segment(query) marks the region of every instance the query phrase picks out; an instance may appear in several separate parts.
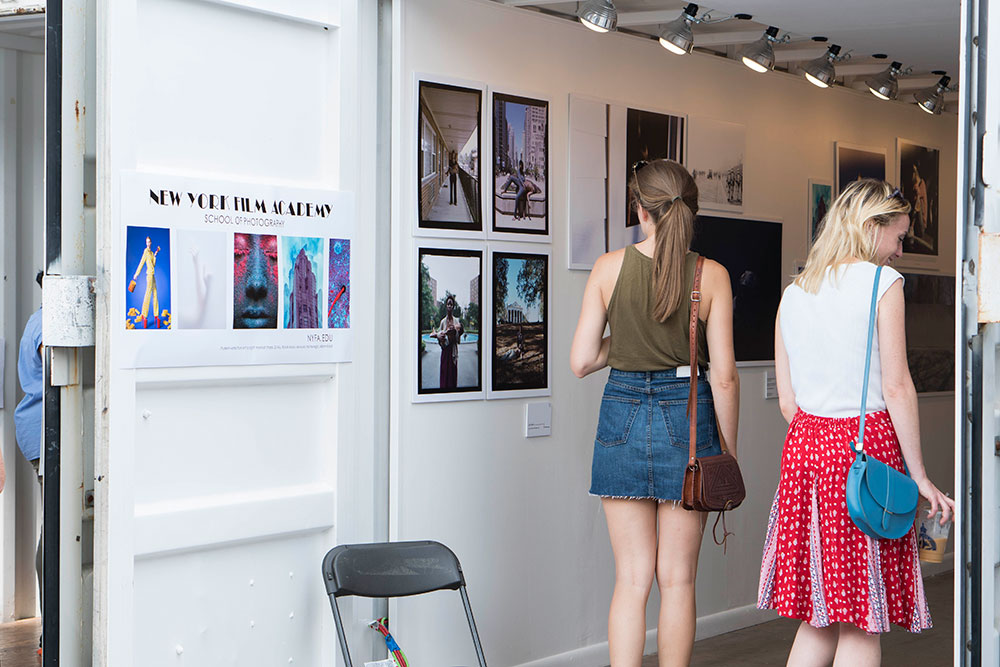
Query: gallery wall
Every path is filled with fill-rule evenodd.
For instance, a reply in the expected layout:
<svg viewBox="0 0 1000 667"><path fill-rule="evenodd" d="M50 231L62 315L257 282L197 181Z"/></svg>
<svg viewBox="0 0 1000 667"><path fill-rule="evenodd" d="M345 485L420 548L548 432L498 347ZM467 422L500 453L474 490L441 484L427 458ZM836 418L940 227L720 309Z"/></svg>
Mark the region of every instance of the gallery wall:
<svg viewBox="0 0 1000 667"><path fill-rule="evenodd" d="M743 217L782 221L782 275L789 276L807 254L808 179L834 180L834 142L885 148L889 178L894 181L897 136L941 149L940 255L910 271L953 273L957 118L952 115L932 117L910 105L881 102L870 95L842 89L819 90L798 77L776 73L755 74L737 62L704 55L673 57L653 41L619 34L598 35L574 23L481 0L412 0L394 4L397 49L393 94L393 188L391 490L391 539L438 539L451 547L461 560L490 665L607 665L606 615L613 584L613 563L600 501L587 495L593 439L605 371L579 381L570 371L567 357L588 272L568 270L569 102L571 93L641 108L746 125ZM549 253L550 398L415 403L418 248L428 244L417 229L417 81L421 79L486 87L487 93L501 92L549 100L548 206L551 243L519 243L524 250ZM725 555L708 537L703 544L698 583L699 636L708 636L772 618L754 609L761 551L785 429L776 400L764 398L766 365L741 367L739 454L749 496L743 506L728 517L732 537ZM393 634L413 661L431 664L470 664L475 660L458 596L439 592L429 597L403 600L391 605ZM953 490L952 396L940 394L921 396L923 450L931 476L943 490ZM525 439L525 405L539 400L552 402L552 431L549 437ZM434 242L457 248L488 248L492 240L438 239ZM655 628L656 592L650 599L646 628Z"/></svg>

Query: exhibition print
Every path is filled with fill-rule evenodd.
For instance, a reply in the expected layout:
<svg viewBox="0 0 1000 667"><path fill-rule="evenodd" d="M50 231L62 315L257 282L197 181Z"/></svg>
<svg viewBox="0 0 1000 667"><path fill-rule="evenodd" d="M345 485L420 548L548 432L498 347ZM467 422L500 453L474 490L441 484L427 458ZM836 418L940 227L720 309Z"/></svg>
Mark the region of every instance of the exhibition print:
<svg viewBox="0 0 1000 667"><path fill-rule="evenodd" d="M897 157L899 188L912 207L910 215L911 225L903 246L904 253L938 256L939 216L939 175L940 151L935 148L930 148L902 139L897 139Z"/></svg>
<svg viewBox="0 0 1000 667"><path fill-rule="evenodd" d="M231 249L232 235L222 232L212 232L178 229L174 233L177 262L175 267L177 295L175 299L173 323L177 329L228 329L226 314L227 257Z"/></svg>
<svg viewBox="0 0 1000 667"><path fill-rule="evenodd" d="M321 314L320 297L322 290L322 275L323 239L311 237L296 237L282 236L281 241L281 272L283 303L283 329L315 329L322 328L323 318Z"/></svg>
<svg viewBox="0 0 1000 667"><path fill-rule="evenodd" d="M548 235L548 102L498 93L493 93L493 232L503 232Z"/></svg>
<svg viewBox="0 0 1000 667"><path fill-rule="evenodd" d="M276 329L278 320L278 274L279 258L278 237L274 235L243 233L235 233L233 252L233 281L234 288L233 311L233 329Z"/></svg>
<svg viewBox="0 0 1000 667"><path fill-rule="evenodd" d="M781 295L781 243L782 227L781 223L716 217L698 216L695 222L695 232L691 247L693 251L722 264L729 273L733 297L733 324L735 353L737 362L755 362L774 360L774 326Z"/></svg>
<svg viewBox="0 0 1000 667"><path fill-rule="evenodd" d="M665 158L683 163L685 156L685 117L628 108L626 114L626 135L625 144L627 173L625 177L626 191L626 228L639 225L638 216L632 208L627 188L633 174L633 168L639 164Z"/></svg>
<svg viewBox="0 0 1000 667"><path fill-rule="evenodd" d="M419 227L431 229L481 231L481 197L482 189L480 171L482 90L420 80L418 85L419 103L417 161L417 184L419 204Z"/></svg>
<svg viewBox="0 0 1000 667"><path fill-rule="evenodd" d="M815 180L810 180L808 184L809 190L808 194L809 200L809 235L808 240L810 245L815 242L820 232L820 227L832 203L832 185L827 182Z"/></svg>
<svg viewBox="0 0 1000 667"><path fill-rule="evenodd" d="M170 229L150 227L128 226L126 234L125 269L128 280L125 286L125 328L130 330L139 329L170 329L172 324L171 293Z"/></svg>
<svg viewBox="0 0 1000 667"><path fill-rule="evenodd" d="M917 393L954 391L955 368L954 359L955 294L955 277L948 276L906 273L904 277L905 322L908 365Z"/></svg>
<svg viewBox="0 0 1000 667"><path fill-rule="evenodd" d="M329 275L328 287L327 326L332 329L350 328L350 239L329 239L329 261L328 265Z"/></svg>
<svg viewBox="0 0 1000 667"><path fill-rule="evenodd" d="M447 248L419 248L418 253L418 285L417 394L432 394L481 391L481 311L482 251Z"/></svg>
<svg viewBox="0 0 1000 667"><path fill-rule="evenodd" d="M841 142L835 142L835 159L836 189L838 196L849 183L862 178L870 178L884 181L886 177L886 156L885 149L879 148L869 148L848 144Z"/></svg>
<svg viewBox="0 0 1000 667"><path fill-rule="evenodd" d="M743 207L743 184L746 147L746 126L734 123L693 117L690 121L689 134L688 168L698 187L700 208L705 209L732 212L741 212Z"/></svg>
<svg viewBox="0 0 1000 667"><path fill-rule="evenodd" d="M568 269L591 271L595 260L607 251L608 176L609 170L608 158L609 148L608 136L609 110L608 103L571 94L569 104L569 191L568 214Z"/></svg>
<svg viewBox="0 0 1000 667"><path fill-rule="evenodd" d="M549 256L544 254L492 251L492 318L491 391L543 390L548 388L548 270Z"/></svg>

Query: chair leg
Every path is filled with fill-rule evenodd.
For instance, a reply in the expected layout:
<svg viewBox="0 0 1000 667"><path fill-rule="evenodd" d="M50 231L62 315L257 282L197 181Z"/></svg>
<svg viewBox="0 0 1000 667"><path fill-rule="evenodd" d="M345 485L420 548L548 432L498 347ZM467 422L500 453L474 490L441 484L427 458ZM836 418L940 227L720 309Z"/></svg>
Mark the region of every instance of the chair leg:
<svg viewBox="0 0 1000 667"><path fill-rule="evenodd" d="M480 667L486 667L486 663L485 656L483 651L473 615L470 602L466 591L466 587L463 584L459 589L467 618L472 636Z"/></svg>
<svg viewBox="0 0 1000 667"><path fill-rule="evenodd" d="M344 657L346 667L353 667L350 656L342 620L336 600L336 595L330 595L329 597L335 621L339 641L343 657Z"/></svg>

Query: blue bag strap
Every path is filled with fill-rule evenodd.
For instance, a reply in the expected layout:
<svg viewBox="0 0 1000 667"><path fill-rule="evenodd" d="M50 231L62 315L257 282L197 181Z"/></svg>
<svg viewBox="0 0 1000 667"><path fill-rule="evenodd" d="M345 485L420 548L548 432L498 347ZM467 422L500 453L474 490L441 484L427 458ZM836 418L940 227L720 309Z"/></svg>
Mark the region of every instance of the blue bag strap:
<svg viewBox="0 0 1000 667"><path fill-rule="evenodd" d="M865 366L861 402L858 438L855 447L858 452L863 452L863 442L866 413L866 405L869 382L874 329L875 328L878 291L882 266L878 265L876 269L870 307L869 322Z"/></svg>

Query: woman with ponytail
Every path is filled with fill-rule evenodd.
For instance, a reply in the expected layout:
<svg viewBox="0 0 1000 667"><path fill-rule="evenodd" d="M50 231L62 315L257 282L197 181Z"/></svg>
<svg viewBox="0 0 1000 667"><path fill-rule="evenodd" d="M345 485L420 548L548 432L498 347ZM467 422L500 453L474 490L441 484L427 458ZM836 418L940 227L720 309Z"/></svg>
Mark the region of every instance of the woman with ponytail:
<svg viewBox="0 0 1000 667"><path fill-rule="evenodd" d="M661 597L657 638L660 667L689 664L695 632L695 577L706 514L684 510L679 504L689 451L687 406L690 372L705 374L705 367L690 369L689 318L698 256L689 251L698 204L697 185L684 167L671 160L634 164L628 190L646 239L636 244L601 256L595 264L585 290L581 312L571 351L571 369L580 378L610 365L611 369L601 403L593 455L591 495L601 497L615 560L615 586L608 618L611 667L640 667L646 633L645 608L655 574ZM720 429L731 453L736 454L739 387L733 347L731 282L724 266L704 259L700 290L700 310L696 333L700 366L711 359L710 382L698 382L697 447L699 457L721 453ZM610 325L610 336L604 336L606 325Z"/></svg>

